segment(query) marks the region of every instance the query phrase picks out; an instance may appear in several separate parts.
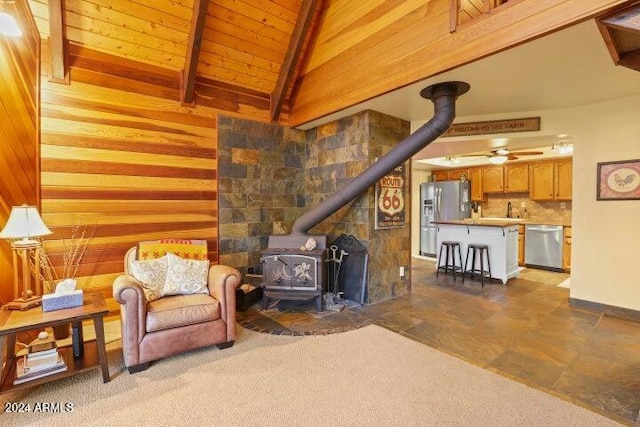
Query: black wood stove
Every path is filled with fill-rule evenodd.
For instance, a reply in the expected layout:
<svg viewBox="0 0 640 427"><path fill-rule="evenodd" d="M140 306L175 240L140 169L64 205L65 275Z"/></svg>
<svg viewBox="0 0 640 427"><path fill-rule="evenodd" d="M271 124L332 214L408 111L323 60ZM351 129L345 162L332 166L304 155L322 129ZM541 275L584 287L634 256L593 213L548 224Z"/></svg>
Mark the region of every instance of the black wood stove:
<svg viewBox="0 0 640 427"><path fill-rule="evenodd" d="M315 300L316 310L322 311L323 294L326 287L326 236L270 236L268 248L262 252L264 289L263 300L263 309L268 308L269 300ZM316 248L309 250L301 249L310 237L316 240Z"/></svg>

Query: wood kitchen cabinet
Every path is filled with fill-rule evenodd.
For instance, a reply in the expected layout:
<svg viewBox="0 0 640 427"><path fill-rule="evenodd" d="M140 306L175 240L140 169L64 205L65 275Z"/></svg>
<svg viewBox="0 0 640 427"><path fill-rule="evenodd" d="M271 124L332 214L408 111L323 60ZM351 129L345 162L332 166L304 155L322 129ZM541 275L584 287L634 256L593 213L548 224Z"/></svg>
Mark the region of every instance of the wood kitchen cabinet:
<svg viewBox="0 0 640 427"><path fill-rule="evenodd" d="M467 181L469 178L469 170L465 168L464 169L460 169L450 170L449 173L449 180L461 180L463 175Z"/></svg>
<svg viewBox="0 0 640 427"><path fill-rule="evenodd" d="M468 178L470 182L471 196L471 201L480 202L484 200L484 196L482 178L482 168L478 167L469 169L469 173Z"/></svg>
<svg viewBox="0 0 640 427"><path fill-rule="evenodd" d="M556 200L572 200L572 159L566 159L564 160L554 161L555 195Z"/></svg>
<svg viewBox="0 0 640 427"><path fill-rule="evenodd" d="M432 171L432 176L434 181L444 181L449 180L449 171L447 170L436 170Z"/></svg>
<svg viewBox="0 0 640 427"><path fill-rule="evenodd" d="M530 195L531 200L536 200L540 201L549 200L571 200L572 196L572 159L564 159L553 161L537 162L530 165L530 180L531 184Z"/></svg>
<svg viewBox="0 0 640 427"><path fill-rule="evenodd" d="M452 169L436 170L432 171L432 174L434 181L459 180L461 180L463 174L465 177L465 179L469 179L469 169L465 168L460 169Z"/></svg>
<svg viewBox="0 0 640 427"><path fill-rule="evenodd" d="M500 193L504 192L504 177L503 166L487 166L482 168L482 189L484 193Z"/></svg>
<svg viewBox="0 0 640 427"><path fill-rule="evenodd" d="M518 236L518 265L523 266L524 266L525 260L524 262L525 240L525 229L524 225L519 225Z"/></svg>
<svg viewBox="0 0 640 427"><path fill-rule="evenodd" d="M511 164L504 165L504 172L505 192L529 192L529 169L527 163L513 163Z"/></svg>
<svg viewBox="0 0 640 427"><path fill-rule="evenodd" d="M563 256L563 268L566 272L570 272L571 268L571 248L572 240L571 227L564 227L564 233Z"/></svg>

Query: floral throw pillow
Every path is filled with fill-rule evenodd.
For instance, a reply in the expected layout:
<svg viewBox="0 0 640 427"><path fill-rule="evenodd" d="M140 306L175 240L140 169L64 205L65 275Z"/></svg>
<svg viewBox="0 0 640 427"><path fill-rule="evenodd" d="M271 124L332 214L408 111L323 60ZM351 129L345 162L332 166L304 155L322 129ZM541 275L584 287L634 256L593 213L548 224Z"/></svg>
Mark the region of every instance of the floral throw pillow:
<svg viewBox="0 0 640 427"><path fill-rule="evenodd" d="M171 253L167 253L168 265L165 282L162 292L162 296L195 294L200 293L208 294L207 282L209 267L209 261L203 260L190 260L179 257Z"/></svg>
<svg viewBox="0 0 640 427"><path fill-rule="evenodd" d="M149 302L159 299L162 295L164 285L166 281L168 266L168 256L166 255L160 258L143 261L129 260L129 272L141 285L146 298Z"/></svg>

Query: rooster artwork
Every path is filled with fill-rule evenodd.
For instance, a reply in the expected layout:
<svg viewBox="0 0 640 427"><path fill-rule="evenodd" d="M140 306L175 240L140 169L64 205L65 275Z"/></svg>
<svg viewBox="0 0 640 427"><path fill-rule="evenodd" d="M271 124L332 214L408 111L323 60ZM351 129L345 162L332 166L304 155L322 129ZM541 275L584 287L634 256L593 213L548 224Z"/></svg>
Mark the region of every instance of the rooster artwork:
<svg viewBox="0 0 640 427"><path fill-rule="evenodd" d="M629 161L608 163L602 163L598 164L599 185L598 192L598 200L619 200L640 199L640 160Z"/></svg>
<svg viewBox="0 0 640 427"><path fill-rule="evenodd" d="M623 178L617 173L613 173L612 175L617 186L619 190L625 190L627 187L627 185L632 183L636 180L637 176L637 174L632 173L628 174Z"/></svg>

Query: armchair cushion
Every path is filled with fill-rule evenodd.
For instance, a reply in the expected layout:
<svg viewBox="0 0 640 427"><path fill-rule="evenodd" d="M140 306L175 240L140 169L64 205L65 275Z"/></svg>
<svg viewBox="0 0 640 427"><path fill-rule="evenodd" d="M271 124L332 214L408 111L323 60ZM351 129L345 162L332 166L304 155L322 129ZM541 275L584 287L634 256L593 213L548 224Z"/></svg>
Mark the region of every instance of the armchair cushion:
<svg viewBox="0 0 640 427"><path fill-rule="evenodd" d="M140 284L143 290L145 296L148 301L154 301L160 298L163 294L163 289L166 281L167 273L169 266L168 256L166 255L160 258L143 261L130 260L129 265L129 272Z"/></svg>
<svg viewBox="0 0 640 427"><path fill-rule="evenodd" d="M216 320L220 318L220 303L210 296L201 294L183 295L161 298L148 304L147 310L146 327L146 333L173 328L188 326L194 324Z"/></svg>
<svg viewBox="0 0 640 427"><path fill-rule="evenodd" d="M160 296L199 294L201 293L208 294L209 290L207 286L207 282L209 269L209 261L190 260L182 258L171 253L167 253L168 267L166 274L166 279Z"/></svg>

